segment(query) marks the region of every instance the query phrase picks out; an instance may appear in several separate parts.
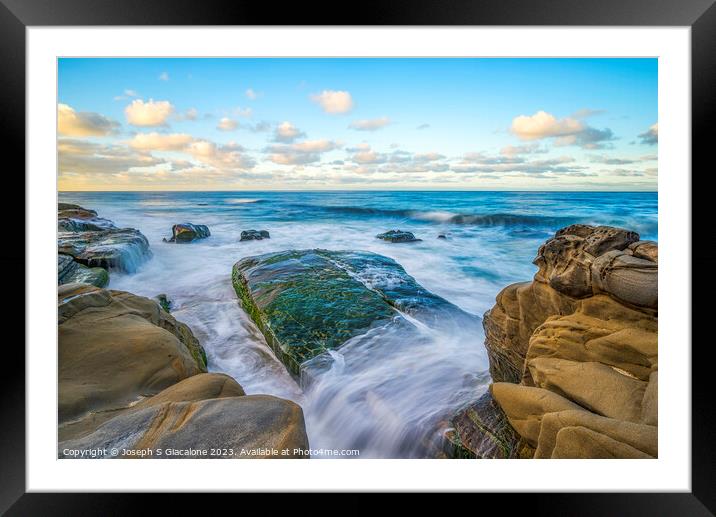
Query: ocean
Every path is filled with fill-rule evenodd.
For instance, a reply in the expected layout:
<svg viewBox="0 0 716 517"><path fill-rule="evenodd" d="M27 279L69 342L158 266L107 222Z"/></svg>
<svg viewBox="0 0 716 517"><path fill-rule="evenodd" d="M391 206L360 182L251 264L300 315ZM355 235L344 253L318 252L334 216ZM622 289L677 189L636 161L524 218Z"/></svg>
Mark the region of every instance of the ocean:
<svg viewBox="0 0 716 517"><path fill-rule="evenodd" d="M381 347L370 347L370 354L345 346L334 352L334 367L304 393L263 341L262 335L242 310L231 284L231 267L242 257L289 249L367 250L393 258L425 288L479 317L494 304L496 294L510 283L530 280L537 269L532 263L539 246L560 227L575 223L613 225L637 231L643 240L658 240L658 193L540 192L248 192L60 192L58 201L81 204L121 227L138 228L149 240L153 256L132 274L112 273L109 287L151 297L164 292L173 303L172 315L189 325L206 350L210 370L233 376L249 394L269 394L294 400L303 407L311 449L360 449L360 457L420 457L426 454L426 443L434 441L437 425L485 390L490 381L482 331L421 329L428 338L413 347L399 342L400 336L374 335ZM162 238L171 236L171 225L183 222L209 225L212 237L186 245L162 243ZM393 229L413 232L422 242L393 244L379 240L374 235ZM270 240L239 242L240 232L247 229L269 230ZM362 354L360 371L343 368L345 354Z"/></svg>

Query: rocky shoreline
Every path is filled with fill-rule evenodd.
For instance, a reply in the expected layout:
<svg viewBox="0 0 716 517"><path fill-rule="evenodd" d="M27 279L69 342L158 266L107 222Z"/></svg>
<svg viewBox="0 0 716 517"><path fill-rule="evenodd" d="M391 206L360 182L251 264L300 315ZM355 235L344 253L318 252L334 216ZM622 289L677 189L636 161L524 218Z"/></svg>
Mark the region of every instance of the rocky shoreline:
<svg viewBox="0 0 716 517"><path fill-rule="evenodd" d="M615 228L574 225L560 230L539 249L535 262L539 269L531 282L510 285L498 294L495 306L483 316L493 384L484 398L456 415L448 442L458 453L468 457L559 458L657 458L658 412L658 246L654 242L640 241L637 233ZM506 426L516 431L511 436Z"/></svg>
<svg viewBox="0 0 716 517"><path fill-rule="evenodd" d="M644 458L657 457L658 307L658 248L655 242L641 241L635 232L609 227L574 225L561 229L539 249L535 263L539 268L532 282L509 285L498 294L495 306L480 319L425 289L391 258L363 251L289 250L243 258L234 265L231 280L241 304L277 357L305 390L333 366L332 352L346 343L369 350L376 342L363 338L378 326L408 345L424 338L415 325L437 328L459 328L477 335L483 326L493 385L441 426L444 442L434 456L470 458ZM118 457L137 457L142 449L217 449L229 451L209 457L276 457L268 451L291 450L280 457L305 457L309 446L302 408L290 401L269 395L246 395L238 381L221 373L207 373L207 354L189 327L169 314L171 303L163 294L152 299L106 288L112 271L132 272L151 256L148 240L137 229L121 228L81 205L58 204L59 457L75 457L71 451L95 449L128 451ZM174 225L169 243L187 243L211 236L208 226L185 223ZM405 231L377 235L390 243L419 241ZM241 241L269 238L268 230L241 232ZM345 368L360 368L346 360ZM234 451L256 451L238 455Z"/></svg>

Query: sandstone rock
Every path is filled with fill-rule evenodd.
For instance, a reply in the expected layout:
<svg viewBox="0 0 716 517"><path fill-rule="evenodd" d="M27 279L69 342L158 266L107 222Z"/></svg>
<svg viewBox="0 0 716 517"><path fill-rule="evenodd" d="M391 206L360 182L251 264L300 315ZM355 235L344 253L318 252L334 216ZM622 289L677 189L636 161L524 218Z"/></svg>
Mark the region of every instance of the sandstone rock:
<svg viewBox="0 0 716 517"><path fill-rule="evenodd" d="M278 458L307 457L298 452L309 449L302 409L293 402L266 395L233 396L189 402L165 402L125 412L105 422L92 433L77 439L63 441L59 445L60 457L65 457L62 451L66 449L86 449L95 448L141 450L160 448L164 450L163 458L188 457L169 454L168 450L219 450L219 454L211 456L188 456L215 458ZM271 454L270 450L280 451L288 448L289 454L285 456ZM134 457L130 455L116 457Z"/></svg>
<svg viewBox="0 0 716 517"><path fill-rule="evenodd" d="M175 243L189 243L201 239L209 237L211 234L207 225L197 225L189 223L173 224L172 231L172 237L163 240L166 242Z"/></svg>
<svg viewBox="0 0 716 517"><path fill-rule="evenodd" d="M535 262L539 269L532 282L508 286L498 295L496 304L483 318L493 380L516 383L495 382L491 387L493 396L520 437L535 448L536 458L649 458L657 456L658 392L658 248L655 242L640 241L637 233L615 228L574 225L559 231L541 247Z"/></svg>
<svg viewBox="0 0 716 517"><path fill-rule="evenodd" d="M597 414L626 421L637 422L641 420L641 406L647 383L621 373L608 366L598 362L580 362L549 358L533 358L527 363L536 386L558 394Z"/></svg>
<svg viewBox="0 0 716 517"><path fill-rule="evenodd" d="M416 242L423 240L415 238L414 234L410 232L398 230L390 230L390 231L376 235L377 238L383 240L393 243Z"/></svg>
<svg viewBox="0 0 716 517"><path fill-rule="evenodd" d="M592 277L595 291L602 291L610 294L622 301L634 305L654 309L658 309L658 267L657 263L649 259L640 258L621 251L610 251L596 258L592 264ZM640 250L646 247L640 246Z"/></svg>
<svg viewBox="0 0 716 517"><path fill-rule="evenodd" d="M653 459L654 457L647 454L622 442L613 439L608 436L583 427L563 427L557 432L555 446L550 457L556 459Z"/></svg>
<svg viewBox="0 0 716 517"><path fill-rule="evenodd" d="M240 237L240 241L257 240L261 240L270 238L269 232L265 230L255 230L251 229L251 230L242 231Z"/></svg>
<svg viewBox="0 0 716 517"><path fill-rule="evenodd" d="M557 442L557 435L562 428L573 427L585 428L609 437L614 440L639 450L648 455L656 457L658 450L658 430L656 426L628 422L601 416L585 411L568 410L545 414L542 420L538 439L539 445L535 452L535 458L551 458ZM576 457L588 457L586 451ZM576 448L581 444L573 443L571 448Z"/></svg>
<svg viewBox="0 0 716 517"><path fill-rule="evenodd" d="M58 415L60 425L87 418L92 413L123 409L145 397L154 395L183 379L206 371L205 354L188 327L160 309L155 301L119 291L100 289L84 284L66 284L58 288L58 366L59 388Z"/></svg>
<svg viewBox="0 0 716 517"><path fill-rule="evenodd" d="M142 400L130 409L135 410L159 405L169 402L193 402L210 399L244 396L245 392L238 382L228 375L216 373L201 373L187 378L165 389L156 395Z"/></svg>

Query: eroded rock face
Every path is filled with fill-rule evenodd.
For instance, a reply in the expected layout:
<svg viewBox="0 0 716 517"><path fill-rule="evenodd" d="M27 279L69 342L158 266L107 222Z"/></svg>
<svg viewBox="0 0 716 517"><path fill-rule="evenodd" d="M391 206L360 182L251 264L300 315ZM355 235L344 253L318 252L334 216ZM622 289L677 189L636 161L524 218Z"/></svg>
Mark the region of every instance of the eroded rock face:
<svg viewBox="0 0 716 517"><path fill-rule="evenodd" d="M422 240L415 237L413 233L405 231L397 230L390 230L390 231L376 235L376 238L387 241L393 243L417 242Z"/></svg>
<svg viewBox="0 0 716 517"><path fill-rule="evenodd" d="M468 314L422 287L398 264L390 258L367 252L315 250L295 250L248 257L235 264L232 277L234 287L244 308L261 330L278 358L297 376L308 361L314 373L330 366L330 356L325 352L339 347L348 340L378 326L390 326L384 329L386 333L397 332L409 339L418 339L414 325L404 318L397 309L431 325L479 325L479 318Z"/></svg>
<svg viewBox="0 0 716 517"><path fill-rule="evenodd" d="M87 284L69 284L60 287L58 296L59 336L59 400L58 457L79 457L70 451L100 448L120 450L118 457L136 457L132 452L161 449L221 450L221 454L208 456L166 455L161 457L300 457L309 457L301 452L309 448L301 407L292 402L267 395L246 396L242 387L232 377L217 373L206 373L206 360L200 345L187 326L175 320L154 301L124 292L99 289ZM265 451L289 449L289 455L276 455Z"/></svg>
<svg viewBox="0 0 716 517"><path fill-rule="evenodd" d="M60 426L90 417L94 413L113 411L127 407L144 397L151 396L188 377L206 371L205 352L188 327L161 309L155 301L124 292L101 289L85 284L67 284L60 286L58 293L58 335L59 391L58 414Z"/></svg>
<svg viewBox="0 0 716 517"><path fill-rule="evenodd" d="M166 242L177 243L189 243L197 240L206 238L211 235L209 228L205 225L197 225L189 223L173 224L172 231L172 237L163 240Z"/></svg>
<svg viewBox="0 0 716 517"><path fill-rule="evenodd" d="M269 232L265 230L254 230L250 230L242 231L240 235L240 241L257 240L261 240L270 238Z"/></svg>
<svg viewBox="0 0 716 517"><path fill-rule="evenodd" d="M636 233L614 228L574 225L561 230L541 247L534 263L540 267L532 282L509 286L498 295L496 305L485 314L486 343L494 382L490 391L512 426L540 458L645 458L657 456L658 328L658 248L655 242L641 241Z"/></svg>

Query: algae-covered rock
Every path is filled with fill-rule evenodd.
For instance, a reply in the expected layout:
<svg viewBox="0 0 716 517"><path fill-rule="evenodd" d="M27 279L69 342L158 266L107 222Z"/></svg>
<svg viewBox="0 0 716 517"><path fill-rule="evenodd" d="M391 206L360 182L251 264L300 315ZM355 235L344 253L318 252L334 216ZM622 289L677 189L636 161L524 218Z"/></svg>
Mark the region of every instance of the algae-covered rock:
<svg viewBox="0 0 716 517"><path fill-rule="evenodd" d="M58 254L58 285L73 283L84 283L93 285L97 287L105 287L109 282L109 275L106 269L98 267L90 268L75 261L70 255Z"/></svg>
<svg viewBox="0 0 716 517"><path fill-rule="evenodd" d="M387 241L393 243L417 242L422 240L415 237L413 233L405 231L397 230L390 230L390 231L376 235L376 238Z"/></svg>
<svg viewBox="0 0 716 517"><path fill-rule="evenodd" d="M348 340L378 326L390 325L408 336L414 326L401 316L400 311L432 325L453 325L465 322L479 323L479 318L468 314L422 287L398 264L390 258L367 252L316 250L286 251L245 258L234 265L232 278L234 287L245 309L261 330L277 356L294 374L298 375L302 364L325 352L339 347Z"/></svg>
<svg viewBox="0 0 716 517"><path fill-rule="evenodd" d="M211 235L209 228L205 225L197 225L189 223L173 224L172 231L172 237L163 240L166 242L177 243L189 243L197 240L206 238Z"/></svg>
<svg viewBox="0 0 716 517"><path fill-rule="evenodd" d="M166 312L170 312L173 305L172 301L170 300L166 294L162 293L154 297L154 298L159 304Z"/></svg>
<svg viewBox="0 0 716 517"><path fill-rule="evenodd" d="M270 238L269 232L265 230L256 230L252 229L250 230L246 230L241 232L240 237L240 241L257 240L261 240Z"/></svg>

